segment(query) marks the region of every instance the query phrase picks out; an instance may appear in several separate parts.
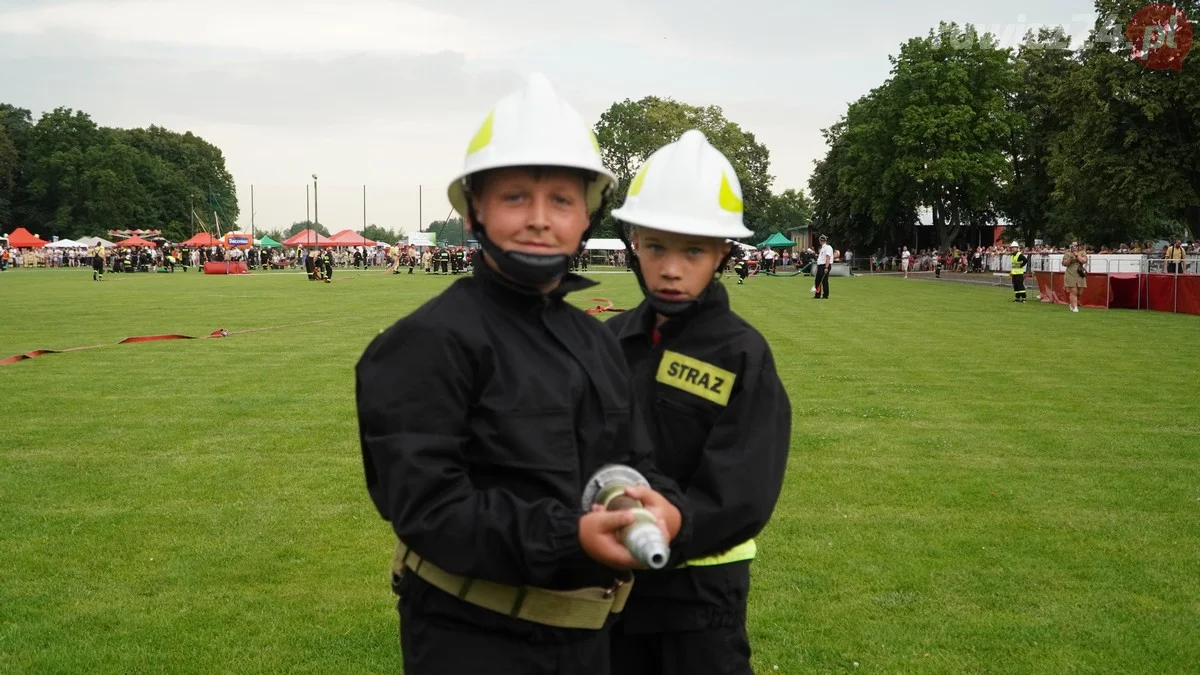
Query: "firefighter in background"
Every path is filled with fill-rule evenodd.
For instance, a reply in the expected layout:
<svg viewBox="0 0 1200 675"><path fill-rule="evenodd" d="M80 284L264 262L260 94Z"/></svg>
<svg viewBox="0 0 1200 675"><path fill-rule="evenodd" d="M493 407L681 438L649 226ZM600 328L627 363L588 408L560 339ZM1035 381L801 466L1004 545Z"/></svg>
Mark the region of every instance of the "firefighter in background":
<svg viewBox="0 0 1200 675"><path fill-rule="evenodd" d="M433 272L433 254L430 248L424 248L421 255L423 270L425 274L429 274Z"/></svg>
<svg viewBox="0 0 1200 675"><path fill-rule="evenodd" d="M325 280L331 280L333 273L333 258L331 250L326 249L323 255L319 260L323 266Z"/></svg>
<svg viewBox="0 0 1200 675"><path fill-rule="evenodd" d="M735 260L733 268L738 277L737 285L743 285L749 273L749 267L746 259L746 255L744 251L741 251L735 254Z"/></svg>
<svg viewBox="0 0 1200 675"><path fill-rule="evenodd" d="M459 246L455 248L454 257L454 273L458 274L463 272L465 268L465 251L463 246Z"/></svg>
<svg viewBox="0 0 1200 675"><path fill-rule="evenodd" d="M734 245L727 240L754 234L744 226L741 188L733 165L695 129L651 155L631 183L624 205L612 212L624 240L626 223L633 228L626 245L635 253L634 270L645 299L639 306L604 323L616 335L632 371L637 404L648 421L655 449L655 464L683 489L692 519L691 538L674 545L666 569L639 572L626 607L612 633L612 673L624 675L752 674L746 620L751 564L757 550L754 539L770 519L782 489L791 436L791 408L768 344L760 333L732 311L720 275Z"/></svg>
<svg viewBox="0 0 1200 675"><path fill-rule="evenodd" d="M302 255L307 276L309 280L316 280L316 268L317 268L315 256L313 254L306 250Z"/></svg>
<svg viewBox="0 0 1200 675"><path fill-rule="evenodd" d="M105 264L105 252L102 245L98 243L92 255L93 277L93 281L102 281Z"/></svg>
<svg viewBox="0 0 1200 675"><path fill-rule="evenodd" d="M398 274L400 273L399 269L402 261L401 249L399 246L395 246L388 251L389 264L388 269L392 274Z"/></svg>
<svg viewBox="0 0 1200 675"><path fill-rule="evenodd" d="M1021 303L1026 303L1025 273L1029 265L1030 259L1027 253L1022 252L1018 243L1014 241L1011 246L1012 251L1011 260L1011 273L1010 273L1014 295L1014 302Z"/></svg>

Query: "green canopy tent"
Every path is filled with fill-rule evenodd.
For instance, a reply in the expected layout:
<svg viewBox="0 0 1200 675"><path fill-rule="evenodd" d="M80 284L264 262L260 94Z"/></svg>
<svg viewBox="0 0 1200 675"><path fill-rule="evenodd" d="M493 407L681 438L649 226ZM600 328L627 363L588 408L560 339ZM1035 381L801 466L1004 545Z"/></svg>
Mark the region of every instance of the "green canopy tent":
<svg viewBox="0 0 1200 675"><path fill-rule="evenodd" d="M795 242L780 233L777 232L772 234L769 238L757 244L757 248L791 248L797 246ZM763 274L770 276L788 277L795 276L802 274L804 270L798 269L795 272L787 274L781 274L774 272L763 270Z"/></svg>
<svg viewBox="0 0 1200 675"><path fill-rule="evenodd" d="M263 236L259 241L259 245L263 247L276 248L282 248L282 244L274 240L268 236Z"/></svg>
<svg viewBox="0 0 1200 675"><path fill-rule="evenodd" d="M790 248L796 246L796 243L782 234L777 232L772 234L769 238L757 244L757 248L778 248L776 247Z"/></svg>

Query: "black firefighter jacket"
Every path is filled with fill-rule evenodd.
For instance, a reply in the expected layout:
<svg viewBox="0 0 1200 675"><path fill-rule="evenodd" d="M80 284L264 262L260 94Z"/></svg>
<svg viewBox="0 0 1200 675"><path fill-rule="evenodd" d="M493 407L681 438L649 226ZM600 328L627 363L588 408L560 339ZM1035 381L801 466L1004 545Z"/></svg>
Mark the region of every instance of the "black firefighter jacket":
<svg viewBox="0 0 1200 675"><path fill-rule="evenodd" d="M605 463L631 464L684 513L684 528L677 537L686 535L689 518L679 490L652 467L650 439L634 405L630 374L614 338L593 317L563 301L566 294L595 283L571 274L547 297L512 285L480 261L471 277L463 278L373 339L356 366L356 395L363 462L368 491L380 515L390 523L396 535L422 557L453 574L507 584L559 589L612 585L617 574L586 556L578 541L578 520L584 512L580 501L587 478ZM441 592L423 594L438 606L430 610L490 631L518 621L468 604Z"/></svg>
<svg viewBox="0 0 1200 675"><path fill-rule="evenodd" d="M617 336L632 370L639 404L645 415L655 443L655 464L684 490L691 520L689 538L672 546L672 563L720 554L758 535L770 518L782 489L791 435L791 403L778 377L770 348L760 333L730 310L728 293L720 283L712 285L697 313L662 324L657 346L653 340L655 313L647 302L605 323ZM628 631L699 630L742 619L749 586L749 562L639 572L622 621Z"/></svg>

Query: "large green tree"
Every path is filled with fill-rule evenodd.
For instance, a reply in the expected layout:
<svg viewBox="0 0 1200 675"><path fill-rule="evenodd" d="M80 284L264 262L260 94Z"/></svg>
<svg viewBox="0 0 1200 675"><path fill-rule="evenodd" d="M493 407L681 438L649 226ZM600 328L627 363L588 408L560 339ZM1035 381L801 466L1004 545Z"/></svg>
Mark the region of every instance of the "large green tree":
<svg viewBox="0 0 1200 675"><path fill-rule="evenodd" d="M308 229L312 229L319 234L328 237L332 235L327 227L322 224L317 223L307 220L293 223L283 234L285 239L293 236Z"/></svg>
<svg viewBox="0 0 1200 675"><path fill-rule="evenodd" d="M179 240L191 235L191 205L204 217L216 212L223 222L234 223L238 212L235 187L220 150L191 133L180 134L157 127L131 130L99 127L86 113L62 107L45 113L33 124L29 111L0 103L0 227L24 226L39 234L72 237L103 234L110 229L160 229L170 239Z"/></svg>
<svg viewBox="0 0 1200 675"><path fill-rule="evenodd" d="M1012 238L1030 242L1040 238L1057 240L1061 238L1062 218L1057 214L1056 185L1049 169L1053 150L1069 127L1070 120L1060 103L1063 87L1079 66L1069 49L1070 39L1061 28L1044 29L1027 35L1013 58L1017 79L1016 87L1008 97L1011 124L1007 151L1011 165L1010 179L1006 184L998 206L1008 220Z"/></svg>
<svg viewBox="0 0 1200 675"><path fill-rule="evenodd" d="M0 110L0 229L6 229L12 218L12 205L19 172L20 157L14 142L8 132L4 122L5 113Z"/></svg>
<svg viewBox="0 0 1200 675"><path fill-rule="evenodd" d="M190 224L189 203L198 196L207 214L216 211L222 223L229 224L237 222L239 210L233 178L226 168L224 156L220 149L190 132L180 134L152 124L148 129L134 129L122 132L122 141L143 152L146 157L138 179L150 189L151 199L149 219L160 224L161 229L182 231L184 224Z"/></svg>
<svg viewBox="0 0 1200 675"><path fill-rule="evenodd" d="M845 135L846 123L843 119L822 132L830 149L824 158L816 162L808 182L813 204L812 228L852 247L884 248L891 250L904 241L916 218L916 209L914 205L903 200L899 191L879 191L877 204L873 193L866 199L854 198L855 189L842 181L854 181L860 179L849 158L849 140ZM877 168L876 175L882 175L882 168Z"/></svg>
<svg viewBox="0 0 1200 675"><path fill-rule="evenodd" d="M933 224L943 250L956 243L966 227L982 227L994 221L1002 186L1011 176L1006 152L1014 119L1006 104L1006 93L1014 90L1016 80L1008 49L1001 49L991 35L979 33L973 26L943 23L925 38L909 40L893 60L893 76L888 85L886 113L893 116L896 152L890 170L898 174L890 184L899 184L901 189L932 210Z"/></svg>
<svg viewBox="0 0 1200 675"><path fill-rule="evenodd" d="M812 201L803 191L790 188L779 194L770 195L763 213L757 221L757 233L769 236L771 232L785 232L789 229L800 227L808 227L812 221L813 211Z"/></svg>
<svg viewBox="0 0 1200 675"><path fill-rule="evenodd" d="M456 216L443 220L436 220L429 223L425 229L426 232L434 232L438 245L456 246L463 245L472 237L470 230L466 228L463 218Z"/></svg>
<svg viewBox="0 0 1200 675"><path fill-rule="evenodd" d="M395 230L387 229L375 224L371 224L359 232L368 239L379 242L385 242L390 244L394 244L405 240L407 236L406 232L402 227Z"/></svg>
<svg viewBox="0 0 1200 675"><path fill-rule="evenodd" d="M1014 89L1015 75L1007 50L1000 49L991 35L980 35L973 26L944 23L925 37L908 40L892 60L891 78L850 106L842 124L832 134L841 145L834 163L828 155L813 196L826 201L840 194L847 202L819 204L817 211L827 220L840 219L844 238L855 244L890 243L913 222L918 205L931 208L938 244L946 249L967 233L966 228L983 228L995 220L1003 185L1009 180L1010 167L1006 155L1014 117L1006 105L1006 94Z"/></svg>
<svg viewBox="0 0 1200 675"><path fill-rule="evenodd" d="M704 133L712 145L724 153L736 170L743 193L745 223L758 235L770 228L769 224L759 222L765 213L771 197L770 189L774 179L769 173L769 151L754 135L726 118L722 109L717 106L698 107L667 98L649 96L637 101L627 99L613 104L601 117L595 128L605 165L617 175L620 181L614 206L622 201L631 180L644 161L657 149L678 139L686 130L697 129ZM616 236L610 216L606 214L597 236Z"/></svg>
<svg viewBox="0 0 1200 675"><path fill-rule="evenodd" d="M1186 227L1200 235L1200 70L1194 56L1180 63L1180 70L1151 68L1133 55L1128 37L1141 37L1136 27L1126 35L1131 18L1147 3L1124 0L1096 0L1097 20L1091 38L1079 54L1079 65L1064 81L1054 102L1069 116L1069 125L1056 145L1049 164L1062 207L1060 230L1095 243L1109 243L1177 234ZM1197 1L1175 2L1194 21L1200 20Z"/></svg>

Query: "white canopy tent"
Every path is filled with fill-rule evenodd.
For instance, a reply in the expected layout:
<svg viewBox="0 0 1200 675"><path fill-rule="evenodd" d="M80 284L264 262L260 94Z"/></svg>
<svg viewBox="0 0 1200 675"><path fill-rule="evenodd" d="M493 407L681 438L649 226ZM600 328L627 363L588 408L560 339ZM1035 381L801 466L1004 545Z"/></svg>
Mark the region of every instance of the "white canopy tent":
<svg viewBox="0 0 1200 675"><path fill-rule="evenodd" d="M112 242L98 237L85 237L78 240L78 245L90 248L94 247L99 244L107 248L113 247L116 245Z"/></svg>
<svg viewBox="0 0 1200 675"><path fill-rule="evenodd" d="M585 248L589 250L625 250L626 248L623 242L619 239L591 239L586 242Z"/></svg>
<svg viewBox="0 0 1200 675"><path fill-rule="evenodd" d="M71 248L77 248L86 247L86 244L85 244L68 239L63 239L51 243L46 246L48 248L62 249Z"/></svg>

